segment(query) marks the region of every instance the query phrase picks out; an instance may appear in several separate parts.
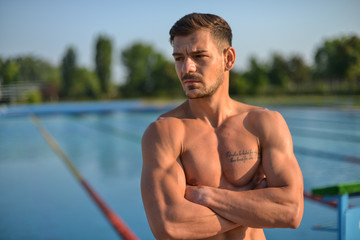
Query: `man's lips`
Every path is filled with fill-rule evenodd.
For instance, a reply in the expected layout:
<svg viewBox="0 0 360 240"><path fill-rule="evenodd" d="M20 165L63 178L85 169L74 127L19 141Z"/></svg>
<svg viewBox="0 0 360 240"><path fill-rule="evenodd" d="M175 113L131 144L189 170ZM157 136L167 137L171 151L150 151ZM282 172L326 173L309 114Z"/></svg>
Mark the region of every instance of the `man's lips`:
<svg viewBox="0 0 360 240"><path fill-rule="evenodd" d="M200 82L199 80L193 79L187 79L183 80L183 83L186 84L192 84Z"/></svg>

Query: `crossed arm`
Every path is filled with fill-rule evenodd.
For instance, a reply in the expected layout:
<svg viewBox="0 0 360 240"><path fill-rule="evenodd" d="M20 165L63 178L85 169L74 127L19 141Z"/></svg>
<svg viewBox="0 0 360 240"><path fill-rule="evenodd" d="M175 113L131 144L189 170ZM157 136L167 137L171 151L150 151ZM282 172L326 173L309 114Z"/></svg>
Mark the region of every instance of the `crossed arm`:
<svg viewBox="0 0 360 240"><path fill-rule="evenodd" d="M248 191L231 191L224 189L215 188L203 186L199 187L193 186L188 186L186 190L186 199L204 206L208 207L221 216L229 220L242 225L257 228L297 228L301 222L303 211L303 181L301 171L294 155L291 136L285 121L278 112L262 111L248 116L249 128L252 128L251 123L255 123L258 129L254 130L259 137L262 148L262 163L264 172L266 176L266 188L256 189Z"/></svg>
<svg viewBox="0 0 360 240"><path fill-rule="evenodd" d="M267 183L266 188L243 191L233 191L203 186L199 187L193 186L186 186L185 176L179 158L181 151L181 142L184 132L181 124L167 120L154 122L144 134L142 145L143 155L143 167L141 183L142 195L145 209L150 226L156 238L167 239L196 239L208 237L223 233L240 226L246 226L260 228L290 227L295 228L300 224L303 210L303 186L301 172L293 153L291 137L284 120L278 113L268 112L264 116L260 116L262 129L257 132L262 148L262 161ZM179 133L175 136L170 134L174 132ZM255 118L259 120L259 116L249 116Z"/></svg>
<svg viewBox="0 0 360 240"><path fill-rule="evenodd" d="M186 179L179 158L181 147L177 138L181 137L182 132L181 126L167 121L160 120L150 125L144 134L142 143L143 161L143 165L141 181L141 189L144 206L149 224L154 236L158 239L198 239L210 237L230 230L240 225L228 220L215 213L209 208L190 201L185 199ZM174 132L173 126L178 134L174 137L169 135Z"/></svg>

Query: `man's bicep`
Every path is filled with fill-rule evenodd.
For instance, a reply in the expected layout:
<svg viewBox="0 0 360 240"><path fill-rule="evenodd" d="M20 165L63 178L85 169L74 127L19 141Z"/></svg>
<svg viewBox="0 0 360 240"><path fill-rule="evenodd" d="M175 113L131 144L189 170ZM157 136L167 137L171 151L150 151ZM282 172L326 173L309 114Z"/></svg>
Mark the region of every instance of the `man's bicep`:
<svg viewBox="0 0 360 240"><path fill-rule="evenodd" d="M145 133L142 144L143 164L141 184L142 191L148 195L156 202L160 204L165 200L168 204L177 200L177 198L184 198L186 184L184 171L183 170L178 156L180 152L173 146L167 146L162 143L166 141L168 145L171 140L164 141L153 134L149 137Z"/></svg>
<svg viewBox="0 0 360 240"><path fill-rule="evenodd" d="M185 184L184 175L181 170L181 166L174 160L174 163L165 168L161 167L157 165L144 163L142 172L141 183L142 199L143 197L144 206L149 219L150 220L159 220L164 221L168 216L169 210L178 202L183 200L185 191Z"/></svg>
<svg viewBox="0 0 360 240"><path fill-rule="evenodd" d="M176 142L172 139L168 138L167 133L163 133L164 129L161 129L157 123L151 124L144 134L142 142L143 165L141 181L141 187L145 206L149 203L155 207L154 205L159 205L157 210L162 211L164 207L160 205L167 203L168 204L177 200L177 198L183 197L185 192L185 176L177 156L179 155L180 150L175 146Z"/></svg>
<svg viewBox="0 0 360 240"><path fill-rule="evenodd" d="M176 179L179 173L175 156L172 146L169 147L169 139L164 145L164 137L160 131L159 124L153 123L148 128L143 135L142 144L142 148L143 162L141 178L141 191L143 203L148 221L151 229L155 236L162 237L166 232L165 227L168 217L168 212L176 201L181 195L181 189L177 183Z"/></svg>
<svg viewBox="0 0 360 240"><path fill-rule="evenodd" d="M283 187L291 185L297 182L302 182L301 172L294 154L293 151L293 147L291 135L286 123L282 116L276 112L271 112L267 122L264 128L265 133L261 143L262 147L262 161L265 173L267 178L268 186L279 187Z"/></svg>
<svg viewBox="0 0 360 240"><path fill-rule="evenodd" d="M269 148L263 150L263 155L262 157L264 172L266 176L267 182L268 187L288 187L298 183L302 182L301 173L294 154L286 153L278 149L273 149Z"/></svg>

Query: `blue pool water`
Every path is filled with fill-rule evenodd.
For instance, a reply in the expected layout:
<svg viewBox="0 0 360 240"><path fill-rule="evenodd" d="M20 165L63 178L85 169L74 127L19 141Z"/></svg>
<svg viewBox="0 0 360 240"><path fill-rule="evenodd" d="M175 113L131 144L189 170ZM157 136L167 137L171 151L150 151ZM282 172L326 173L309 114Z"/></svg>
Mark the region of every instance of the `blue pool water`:
<svg viewBox="0 0 360 240"><path fill-rule="evenodd" d="M115 212L121 217L140 239L154 239L148 226L142 204L140 192L141 153L140 138L147 125L166 109L158 108L145 108L138 102L121 102L119 103L96 103L96 111L89 113L93 109L94 103L83 103L65 114L59 114L74 105L56 104L3 109L0 113L0 239L120 239L88 195L36 129L27 114L36 111L41 122L50 133L88 182ZM269 107L282 113L286 120L293 135L294 150L304 175L305 189L345 182L360 181L360 111L323 108L281 108ZM267 239L336 239L336 233L311 230L313 226L319 224L336 224L336 213L334 209L306 199L303 221L298 229L273 229L265 231ZM359 206L359 198L350 202ZM79 114L79 109L86 109Z"/></svg>

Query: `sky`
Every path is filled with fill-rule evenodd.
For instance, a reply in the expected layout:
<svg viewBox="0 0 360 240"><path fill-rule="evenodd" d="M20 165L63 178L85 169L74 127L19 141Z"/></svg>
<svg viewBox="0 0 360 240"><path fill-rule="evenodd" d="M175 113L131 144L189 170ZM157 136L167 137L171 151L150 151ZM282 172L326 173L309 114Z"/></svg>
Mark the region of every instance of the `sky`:
<svg viewBox="0 0 360 240"><path fill-rule="evenodd" d="M117 0L100 1L90 0L0 0L0 57L4 59L20 56L31 55L41 58L55 65L59 65L67 48L71 46L76 49L78 65L94 69L95 41L100 34L108 37L112 40L113 48L113 80L120 83L125 76L125 71L121 64L120 53L136 41L151 44L155 49L171 59L172 48L169 42L169 29L181 17L191 12L211 13L223 17L231 26L233 34L233 45L237 54L235 69L241 71L246 70L249 57L254 56L263 61L268 61L273 53L279 53L286 57L294 54L301 55L308 64L312 64L316 49L327 39L353 34L360 36L360 0L354 0L277 0L267 1L263 0L241 1L185 0L181 1Z"/></svg>

